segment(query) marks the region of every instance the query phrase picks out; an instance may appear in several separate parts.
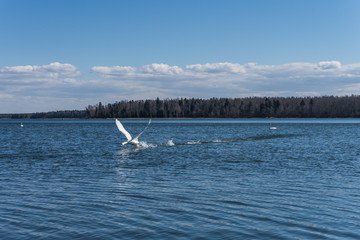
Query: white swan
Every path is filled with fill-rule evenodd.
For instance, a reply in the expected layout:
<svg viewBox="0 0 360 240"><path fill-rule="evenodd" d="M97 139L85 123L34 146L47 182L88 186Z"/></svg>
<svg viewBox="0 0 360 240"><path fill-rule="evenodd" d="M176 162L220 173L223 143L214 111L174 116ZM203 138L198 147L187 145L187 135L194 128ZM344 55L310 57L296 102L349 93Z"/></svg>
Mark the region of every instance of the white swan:
<svg viewBox="0 0 360 240"><path fill-rule="evenodd" d="M272 130L276 130L278 128L276 127L271 126L271 123L269 123L269 129Z"/></svg>
<svg viewBox="0 0 360 240"><path fill-rule="evenodd" d="M139 146L140 144L138 140L138 139L140 136L147 128L150 124L151 123L151 119L149 119L148 125L134 138L132 138L131 134L126 130L118 119L115 120L116 124L116 125L120 132L121 132L126 136L127 140L120 145L123 146L128 143L135 146Z"/></svg>

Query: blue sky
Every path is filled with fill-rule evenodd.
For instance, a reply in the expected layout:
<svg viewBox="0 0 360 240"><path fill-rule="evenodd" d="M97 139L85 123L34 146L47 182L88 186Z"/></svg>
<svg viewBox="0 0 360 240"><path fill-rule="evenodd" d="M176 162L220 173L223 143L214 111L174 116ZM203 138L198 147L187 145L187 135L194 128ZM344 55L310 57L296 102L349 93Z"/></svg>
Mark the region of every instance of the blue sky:
<svg viewBox="0 0 360 240"><path fill-rule="evenodd" d="M258 0L215 1L185 0L155 0L151 1L131 0L73 1L47 0L0 0L0 113L46 111L72 109L84 109L87 105L99 102L108 103L128 99L195 97L207 98L214 97L278 96L311 96L360 94L360 0L319 0L315 1L301 0L284 1Z"/></svg>

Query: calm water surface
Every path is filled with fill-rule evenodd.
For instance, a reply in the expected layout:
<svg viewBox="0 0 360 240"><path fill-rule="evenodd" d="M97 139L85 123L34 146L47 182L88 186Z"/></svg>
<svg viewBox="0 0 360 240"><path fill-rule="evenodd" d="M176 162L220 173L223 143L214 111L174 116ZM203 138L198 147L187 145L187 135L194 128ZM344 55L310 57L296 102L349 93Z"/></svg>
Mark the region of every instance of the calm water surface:
<svg viewBox="0 0 360 240"><path fill-rule="evenodd" d="M143 148L119 147L125 138L117 129L113 120L62 120L24 121L21 129L19 121L0 120L0 239L360 239L360 119L292 120L272 120L154 120L140 139L143 143ZM123 125L134 135L142 130L148 120L123 120ZM268 130L269 121L278 130Z"/></svg>

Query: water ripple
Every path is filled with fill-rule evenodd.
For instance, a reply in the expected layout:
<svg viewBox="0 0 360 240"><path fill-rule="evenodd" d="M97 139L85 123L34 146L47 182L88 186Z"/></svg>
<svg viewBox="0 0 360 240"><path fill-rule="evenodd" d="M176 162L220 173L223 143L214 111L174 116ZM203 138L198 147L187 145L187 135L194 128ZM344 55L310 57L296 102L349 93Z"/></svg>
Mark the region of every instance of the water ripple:
<svg viewBox="0 0 360 240"><path fill-rule="evenodd" d="M277 120L278 130L269 132L263 120L252 120L245 123L239 120L183 121L154 121L142 137L143 143L141 148L121 148L120 144L122 139L112 121L70 121L28 122L23 130L12 122L0 123L0 161L0 239L360 239L360 184L359 180L360 166L360 149L358 145L358 123L332 123L320 124L313 120L298 122ZM129 121L129 129L141 127L141 122Z"/></svg>

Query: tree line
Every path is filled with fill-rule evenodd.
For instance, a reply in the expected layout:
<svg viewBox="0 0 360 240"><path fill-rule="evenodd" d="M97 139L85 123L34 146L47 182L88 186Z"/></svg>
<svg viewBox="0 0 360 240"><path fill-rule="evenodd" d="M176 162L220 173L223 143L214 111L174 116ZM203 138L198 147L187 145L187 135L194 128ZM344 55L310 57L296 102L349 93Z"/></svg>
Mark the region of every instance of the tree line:
<svg viewBox="0 0 360 240"><path fill-rule="evenodd" d="M353 95L340 97L336 96L308 97L257 97L235 98L213 98L209 99L191 98L164 99L146 100L124 100L110 104L103 104L100 102L94 105L90 105L83 110L73 110L15 114L0 114L0 118L26 118L30 119L37 118L360 118L360 96Z"/></svg>
<svg viewBox="0 0 360 240"><path fill-rule="evenodd" d="M56 111L46 112L26 113L6 114L0 114L0 118L15 119L32 119L53 118L57 119L62 118L86 118L86 111L84 110L65 110L63 111Z"/></svg>
<svg viewBox="0 0 360 240"><path fill-rule="evenodd" d="M353 95L340 97L334 96L310 97L257 97L235 98L213 98L209 99L189 98L167 99L161 100L158 98L155 100L133 100L129 101L125 100L109 104L103 104L100 102L95 105L90 105L85 109L87 118L273 118L356 118L360 117L360 96Z"/></svg>

